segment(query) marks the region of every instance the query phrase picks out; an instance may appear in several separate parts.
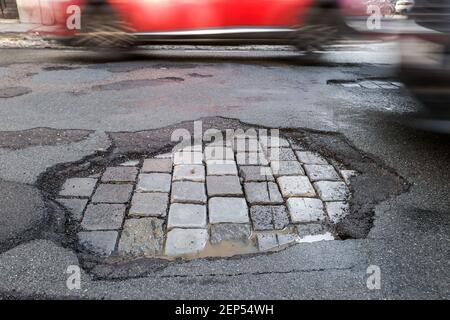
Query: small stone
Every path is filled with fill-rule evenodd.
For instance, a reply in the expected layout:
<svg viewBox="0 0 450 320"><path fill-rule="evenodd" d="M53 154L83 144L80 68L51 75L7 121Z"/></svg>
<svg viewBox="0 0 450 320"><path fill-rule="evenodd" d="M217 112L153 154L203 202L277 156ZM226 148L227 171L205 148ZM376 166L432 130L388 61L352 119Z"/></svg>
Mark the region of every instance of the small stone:
<svg viewBox="0 0 450 320"><path fill-rule="evenodd" d="M288 207L292 222L296 223L315 222L323 220L325 218L325 214L322 201L318 199L310 198L291 198L286 201Z"/></svg>
<svg viewBox="0 0 450 320"><path fill-rule="evenodd" d="M152 172L171 173L172 171L172 159L168 158L169 159L163 159L165 158L160 159L156 158L158 159L145 159L142 167L141 172L147 173L148 172Z"/></svg>
<svg viewBox="0 0 450 320"><path fill-rule="evenodd" d="M139 174L138 181L137 188L136 188L138 192L164 192L168 193L170 191L171 183L171 175L163 173L155 173L145 174Z"/></svg>
<svg viewBox="0 0 450 320"><path fill-rule="evenodd" d="M324 226L319 223L310 223L306 224L300 224L296 226L297 231L298 235L302 238L306 236L312 235L323 234L325 230Z"/></svg>
<svg viewBox="0 0 450 320"><path fill-rule="evenodd" d="M298 175L305 175L305 173L300 163L300 162L296 161L271 161L270 165L273 173L275 177L283 176Z"/></svg>
<svg viewBox="0 0 450 320"><path fill-rule="evenodd" d="M133 188L132 184L100 184L97 188L92 198L92 203L127 203L130 199Z"/></svg>
<svg viewBox="0 0 450 320"><path fill-rule="evenodd" d="M260 252L261 251L265 251L278 247L278 243L277 238L275 234L258 234L257 237L258 244Z"/></svg>
<svg viewBox="0 0 450 320"><path fill-rule="evenodd" d="M171 200L172 203L188 203L205 204L207 199L206 194L205 187L204 183L187 181L182 181L178 182L174 182L172 185Z"/></svg>
<svg viewBox="0 0 450 320"><path fill-rule="evenodd" d="M242 224L226 223L221 224L215 224L211 226L211 235L210 240L211 244L216 245L224 241L236 241L244 243L248 243L251 235L251 229L249 224Z"/></svg>
<svg viewBox="0 0 450 320"><path fill-rule="evenodd" d="M209 199L209 219L211 224L220 223L249 223L248 208L245 199L241 198L233 198L216 197Z"/></svg>
<svg viewBox="0 0 450 320"><path fill-rule="evenodd" d="M258 205L256 206L251 206L250 211L250 215L252 222L254 230L259 231L273 230L274 229L273 222L273 216L271 206L262 206Z"/></svg>
<svg viewBox="0 0 450 320"><path fill-rule="evenodd" d="M267 166L269 163L263 152L252 152L248 153L244 152L238 152L236 155L236 160L239 165L258 165Z"/></svg>
<svg viewBox="0 0 450 320"><path fill-rule="evenodd" d="M349 214L350 210L349 206L347 202L326 202L326 208L329 218L332 223L337 223L341 220L347 215Z"/></svg>
<svg viewBox="0 0 450 320"><path fill-rule="evenodd" d="M116 230L121 228L122 224L125 214L126 206L121 204L90 204L87 208L83 219L81 223L81 227L86 230Z"/></svg>
<svg viewBox="0 0 450 320"><path fill-rule="evenodd" d="M291 148L268 148L267 151L268 159L271 161L297 161L297 158L294 152Z"/></svg>
<svg viewBox="0 0 450 320"><path fill-rule="evenodd" d="M306 176L283 176L276 179L278 183L282 194L284 198L293 197L312 197L316 195L315 191L309 180Z"/></svg>
<svg viewBox="0 0 450 320"><path fill-rule="evenodd" d="M220 160L209 160L211 161L207 161L207 174L210 175L219 175L217 176L226 175L236 175L238 174L236 164L237 163L233 160L222 160L218 162Z"/></svg>
<svg viewBox="0 0 450 320"><path fill-rule="evenodd" d="M271 210L272 210L273 223L275 231L276 230L282 230L286 228L289 224L290 223L288 211L284 205L280 205L278 206L272 206Z"/></svg>
<svg viewBox="0 0 450 320"><path fill-rule="evenodd" d="M218 160L220 161L225 160L234 160L234 154L233 149L229 147L220 146L212 145L214 146L209 146L205 147L205 151L204 156L205 154L205 161Z"/></svg>
<svg viewBox="0 0 450 320"><path fill-rule="evenodd" d="M169 230L176 227L183 228L206 228L207 221L206 210L206 205L187 204L175 203L170 206L168 221L168 225L167 227Z"/></svg>
<svg viewBox="0 0 450 320"><path fill-rule="evenodd" d="M261 136L259 140L259 141L261 145L264 149L272 148L285 147L289 147L290 145L288 141L288 140L278 136Z"/></svg>
<svg viewBox="0 0 450 320"><path fill-rule="evenodd" d="M135 182L138 171L137 168L133 167L110 167L105 170L105 171L102 176L101 181L104 182Z"/></svg>
<svg viewBox="0 0 450 320"><path fill-rule="evenodd" d="M322 164L324 165L329 163L322 157L318 154L313 152L307 151L297 151L295 152L297 156L299 161L304 164Z"/></svg>
<svg viewBox="0 0 450 320"><path fill-rule="evenodd" d="M330 180L340 180L338 173L336 171L333 166L329 165L305 165L305 170L307 174L311 181Z"/></svg>
<svg viewBox="0 0 450 320"><path fill-rule="evenodd" d="M143 218L139 219L126 219L119 243L118 250L119 255L136 257L137 256L149 257L161 254L164 240L164 232L163 225L164 221L162 219L154 218Z"/></svg>
<svg viewBox="0 0 450 320"><path fill-rule="evenodd" d="M201 152L180 151L179 151L174 153L173 160L174 165L202 165L203 161L203 153Z"/></svg>
<svg viewBox="0 0 450 320"><path fill-rule="evenodd" d="M314 182L314 186L315 186L320 197L324 201L343 201L347 199L349 192L347 185L343 182L324 181Z"/></svg>
<svg viewBox="0 0 450 320"><path fill-rule="evenodd" d="M203 165L177 165L174 167L173 180L176 181L189 181L204 182L205 180L205 169Z"/></svg>
<svg viewBox="0 0 450 320"><path fill-rule="evenodd" d="M87 198L92 195L98 179L86 178L70 178L64 183L60 192L59 193L60 196L85 197Z"/></svg>
<svg viewBox="0 0 450 320"><path fill-rule="evenodd" d="M81 221L83 216L83 212L87 204L88 200L89 199L68 199L60 198L55 200L65 207L69 211L71 219L72 219L76 221Z"/></svg>
<svg viewBox="0 0 450 320"><path fill-rule="evenodd" d="M118 231L91 231L89 232L79 232L77 235L79 244L83 247L83 249L90 252L103 257L107 257L111 255L114 251L118 236Z"/></svg>
<svg viewBox="0 0 450 320"><path fill-rule="evenodd" d="M240 166L239 170L244 182L257 182L270 181L274 181L274 177L273 176L270 168L269 167L261 166Z"/></svg>
<svg viewBox="0 0 450 320"><path fill-rule="evenodd" d="M188 254L196 254L204 249L208 239L208 231L204 229L184 229L176 228L171 230L167 233L167 237L165 249L165 254L169 256L178 256Z"/></svg>
<svg viewBox="0 0 450 320"><path fill-rule="evenodd" d="M283 199L278 189L278 186L273 182L253 182L249 183L245 183L244 186L247 201L252 205L255 204L276 204L283 203Z"/></svg>
<svg viewBox="0 0 450 320"><path fill-rule="evenodd" d="M207 182L207 188L208 196L239 196L243 195L243 193L239 178L236 176L208 176L206 180Z"/></svg>
<svg viewBox="0 0 450 320"><path fill-rule="evenodd" d="M350 185L350 179L358 175L358 172L353 170L340 170L341 175L343 178L344 182L348 185Z"/></svg>
<svg viewBox="0 0 450 320"><path fill-rule="evenodd" d="M134 193L129 214L129 216L134 217L148 217L152 216L155 217L165 217L167 212L168 204L168 193Z"/></svg>

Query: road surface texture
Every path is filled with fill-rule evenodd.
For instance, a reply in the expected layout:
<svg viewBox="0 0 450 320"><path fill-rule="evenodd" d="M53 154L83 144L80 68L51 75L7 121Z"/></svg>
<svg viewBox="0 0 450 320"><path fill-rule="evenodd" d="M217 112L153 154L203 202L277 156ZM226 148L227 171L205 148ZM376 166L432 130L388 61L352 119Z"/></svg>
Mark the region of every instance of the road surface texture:
<svg viewBox="0 0 450 320"><path fill-rule="evenodd" d="M167 47L151 48L130 54L93 53L79 50L31 49L1 49L0 54L0 191L0 297L10 298L241 299L349 299L353 298L408 299L450 298L449 277L450 137L418 131L405 125L403 120L421 107L395 79L395 44L369 42L343 44L325 54L323 62L311 62L288 48L259 47L243 48L195 48ZM192 132L195 120L202 120L204 129L279 128L283 136L306 145L307 149L322 155L336 167L343 166L359 173L350 183L353 194L352 213L344 222L335 226L336 240L301 243L280 250L227 257L201 258L189 260L139 259L107 263L82 253L75 244L67 211L54 201L62 185L71 177L93 175L130 160L142 160L169 151L171 147L170 134L175 129L185 128ZM66 284L70 265L82 266L81 289L69 290ZM372 269L380 267L380 289L366 284Z"/></svg>

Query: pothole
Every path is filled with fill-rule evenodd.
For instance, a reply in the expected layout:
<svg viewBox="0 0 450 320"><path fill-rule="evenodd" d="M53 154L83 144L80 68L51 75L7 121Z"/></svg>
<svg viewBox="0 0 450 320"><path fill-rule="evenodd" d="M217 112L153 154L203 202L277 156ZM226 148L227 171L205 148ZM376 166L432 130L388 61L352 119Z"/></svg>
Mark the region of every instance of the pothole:
<svg viewBox="0 0 450 320"><path fill-rule="evenodd" d="M285 138L253 135L236 135L231 139L210 144L191 145L149 158L141 158L114 166L107 167L98 174L85 177L71 177L65 181L55 200L70 210L79 247L92 254L106 258L117 257L134 259L144 257L169 259L178 258L191 259L205 257L229 256L278 250L297 243L336 239L332 227L349 213L349 180L356 172L335 167L325 158Z"/></svg>

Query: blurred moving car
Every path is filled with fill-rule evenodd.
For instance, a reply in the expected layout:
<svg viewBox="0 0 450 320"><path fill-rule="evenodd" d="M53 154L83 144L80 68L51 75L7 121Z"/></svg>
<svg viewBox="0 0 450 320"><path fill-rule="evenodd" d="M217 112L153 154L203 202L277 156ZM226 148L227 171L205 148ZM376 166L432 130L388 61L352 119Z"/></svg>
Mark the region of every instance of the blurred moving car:
<svg viewBox="0 0 450 320"><path fill-rule="evenodd" d="M402 58L399 76L412 93L425 106L423 116L417 121L417 125L425 129L450 133L450 0L416 0L416 4L409 15L410 19L414 19L416 23L424 27L424 32L413 35L402 40Z"/></svg>
<svg viewBox="0 0 450 320"><path fill-rule="evenodd" d="M410 12L413 8L415 4L415 1L413 0L400 0L396 2L395 7L395 13L400 14L406 14Z"/></svg>
<svg viewBox="0 0 450 320"><path fill-rule="evenodd" d="M52 33L59 40L69 45L95 47L125 47L143 44L225 44L230 45L253 44L292 44L304 51L319 49L324 45L351 30L345 23L345 15L365 16L367 10L362 0L144 0L53 0L53 5L57 12L57 25Z"/></svg>

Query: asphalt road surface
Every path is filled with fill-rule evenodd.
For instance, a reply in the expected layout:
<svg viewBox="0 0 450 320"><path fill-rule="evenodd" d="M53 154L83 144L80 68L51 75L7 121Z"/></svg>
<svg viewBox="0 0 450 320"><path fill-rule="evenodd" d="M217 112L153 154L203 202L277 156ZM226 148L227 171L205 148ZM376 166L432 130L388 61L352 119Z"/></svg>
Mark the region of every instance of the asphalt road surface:
<svg viewBox="0 0 450 320"><path fill-rule="evenodd" d="M163 47L146 49L131 54L93 53L75 50L30 49L1 49L0 54L0 191L0 297L9 298L115 298L185 299L231 298L235 299L406 298L450 298L449 210L450 206L450 137L416 130L406 125L404 120L421 108L405 89L371 89L341 85L342 81L372 79L395 82L396 45L392 43L368 42L351 42L333 48L321 62L307 60L289 48L260 47L236 48L204 48ZM169 264L138 275L125 271L114 279L97 277L83 269L80 290L69 290L66 285L68 265L80 265L76 252L66 245L60 234L61 224L45 204L45 198L39 185L41 175L55 165L78 161L87 156L113 148L111 135L118 132L129 133L172 126L202 118L220 120L233 119L242 123L273 128L301 130L339 136L363 155L402 179L404 188L377 204L368 234L341 240L300 244L275 253L218 259L203 259ZM367 286L367 270L372 264L381 270L381 289L371 290ZM374 185L365 189L368 197L374 197L384 186ZM334 143L325 141L332 150ZM345 158L345 149L340 156Z"/></svg>

